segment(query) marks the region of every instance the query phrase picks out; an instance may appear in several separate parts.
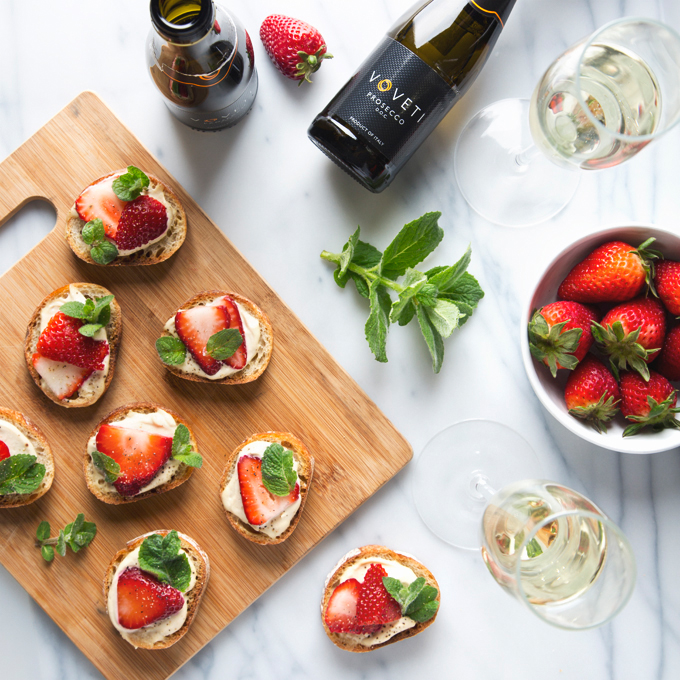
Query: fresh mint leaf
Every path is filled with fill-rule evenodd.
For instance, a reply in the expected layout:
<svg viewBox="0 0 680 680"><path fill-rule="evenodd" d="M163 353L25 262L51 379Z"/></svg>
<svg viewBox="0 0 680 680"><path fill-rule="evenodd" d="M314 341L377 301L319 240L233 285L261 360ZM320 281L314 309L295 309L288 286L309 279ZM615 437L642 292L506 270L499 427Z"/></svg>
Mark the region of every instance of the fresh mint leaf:
<svg viewBox="0 0 680 680"><path fill-rule="evenodd" d="M103 320L102 316L108 313L110 320L110 304L114 299L114 295L108 295L100 298L96 298L93 304L94 305L91 317L87 320L105 325L109 322Z"/></svg>
<svg viewBox="0 0 680 680"><path fill-rule="evenodd" d="M369 299L370 292L369 285L364 278L360 275L354 272L349 272L350 277L354 282L358 293L364 297Z"/></svg>
<svg viewBox="0 0 680 680"><path fill-rule="evenodd" d="M184 363L186 356L186 347L179 339L172 336L165 336L158 339L155 344L159 356L162 362L169 365L180 365Z"/></svg>
<svg viewBox="0 0 680 680"><path fill-rule="evenodd" d="M280 443L273 443L268 446L263 455L261 468L263 484L267 490L275 496L284 497L289 495L295 488L297 481L297 474L294 468L294 459L292 451L285 449Z"/></svg>
<svg viewBox="0 0 680 680"><path fill-rule="evenodd" d="M414 267L425 259L439 244L444 236L444 232L438 224L441 212L430 212L405 225L392 242L384 251L381 261L381 275L390 278L396 278L403 275L408 268Z"/></svg>
<svg viewBox="0 0 680 680"><path fill-rule="evenodd" d="M409 586L404 586L400 580L389 577L383 577L383 583L388 592L397 602L401 607L403 616L407 616L417 622L424 622L431 619L437 611L439 603L435 600L439 591L432 586L426 585L426 580L422 577L416 578Z"/></svg>
<svg viewBox="0 0 680 680"><path fill-rule="evenodd" d="M347 271L349 265L353 258L356 245L359 238L360 230L359 226L343 248L341 255L339 266L339 276L344 276Z"/></svg>
<svg viewBox="0 0 680 680"><path fill-rule="evenodd" d="M439 606L439 602L434 599L423 604L419 608L414 610L408 614L409 618L419 623L425 622L433 618L437 613Z"/></svg>
<svg viewBox="0 0 680 680"><path fill-rule="evenodd" d="M152 574L162 581L183 592L188 588L191 580L191 570L186 553L180 553L181 543L177 532L173 530L164 537L158 534L153 534L145 539L140 546L139 555L139 564L141 569Z"/></svg>
<svg viewBox="0 0 680 680"><path fill-rule="evenodd" d="M109 484L113 484L119 477L121 470L120 465L112 458L105 454L96 450L91 453L93 464L105 474L105 481Z"/></svg>
<svg viewBox="0 0 680 680"><path fill-rule="evenodd" d="M243 342L243 338L237 328L228 328L220 331L212 335L208 340L206 347L207 354L216 360L223 361L233 356Z"/></svg>
<svg viewBox="0 0 680 680"><path fill-rule="evenodd" d="M84 513L79 513L73 523L68 524L63 531L66 543L74 553L77 553L80 549L89 545L96 535L97 531L96 526L94 523L84 521Z"/></svg>
<svg viewBox="0 0 680 680"><path fill-rule="evenodd" d="M0 461L0 495L13 494L30 494L37 490L42 482L46 471L45 466L37 461L36 456L28 454L17 454Z"/></svg>
<svg viewBox="0 0 680 680"><path fill-rule="evenodd" d="M416 300L420 303L428 307L432 307L436 306L437 298L437 287L426 282L419 291L416 296Z"/></svg>
<svg viewBox="0 0 680 680"><path fill-rule="evenodd" d="M420 305L417 308L417 316L422 333L431 355L433 362L433 370L435 374L439 373L443 362L444 354L444 346L442 337L432 323L426 311L427 308Z"/></svg>
<svg viewBox="0 0 680 680"><path fill-rule="evenodd" d="M54 549L51 545L45 545L41 546L41 555L45 561L49 562L53 561L55 556Z"/></svg>
<svg viewBox="0 0 680 680"><path fill-rule="evenodd" d="M428 276L428 280L432 285L436 286L439 292L445 292L454 287L456 283L466 271L471 259L471 247L469 246L461 259L455 264Z"/></svg>
<svg viewBox="0 0 680 680"><path fill-rule="evenodd" d="M172 446L172 458L177 460L191 467L201 468L204 459L192 448L190 433L188 429L184 424L180 423L175 430Z"/></svg>
<svg viewBox="0 0 680 680"><path fill-rule="evenodd" d="M149 179L147 175L138 168L134 166L128 166L126 173L113 180L112 187L114 192L122 201L132 201L139 197L143 189L149 187Z"/></svg>
<svg viewBox="0 0 680 680"><path fill-rule="evenodd" d="M118 255L118 250L116 246L112 241L104 240L98 244L93 246L90 251L90 255L95 262L102 265L106 265L112 262Z"/></svg>
<svg viewBox="0 0 680 680"><path fill-rule="evenodd" d="M370 284L369 295L370 305L371 309L369 317L365 325L365 335L371 350L378 361L383 362L387 362L386 347L386 339L389 326L392 301L386 288L382 283L380 279L376 279Z"/></svg>
<svg viewBox="0 0 680 680"><path fill-rule="evenodd" d="M415 305L411 299L405 306L397 319L397 321L400 326L404 326L408 324L413 318L416 313L416 309Z"/></svg>
<svg viewBox="0 0 680 680"><path fill-rule="evenodd" d="M427 278L424 274L413 269L407 269L405 278L402 284L404 290L400 292L397 301L392 305L390 317L390 321L395 322L401 317L404 310L427 282Z"/></svg>
<svg viewBox="0 0 680 680"><path fill-rule="evenodd" d="M438 299L434 307L425 307L425 311L433 326L444 339L448 338L458 326L461 316L459 308L452 301Z"/></svg>
<svg viewBox="0 0 680 680"><path fill-rule="evenodd" d="M443 299L447 299L457 304L463 303L475 309L479 301L484 297L484 293L475 277L466 272L451 285L443 293L440 289L438 296Z"/></svg>
<svg viewBox="0 0 680 680"><path fill-rule="evenodd" d="M79 333L84 336L92 338L104 325L97 323L95 324L85 324L78 329Z"/></svg>
<svg viewBox="0 0 680 680"><path fill-rule="evenodd" d="M51 528L49 522L43 520L39 525L36 534L38 541L42 541L47 540L50 536Z"/></svg>
<svg viewBox="0 0 680 680"><path fill-rule="evenodd" d="M86 223L83 227L81 235L83 240L88 246L104 240L105 236L105 228L101 219L97 218Z"/></svg>
<svg viewBox="0 0 680 680"><path fill-rule="evenodd" d="M93 320L93 313L95 308L95 304L93 300L88 298L83 305L83 309L82 311L83 315L83 319L91 321Z"/></svg>
<svg viewBox="0 0 680 680"><path fill-rule="evenodd" d="M70 301L65 303L60 307L60 311L67 316L78 319L86 319L85 304L78 301Z"/></svg>
<svg viewBox="0 0 680 680"><path fill-rule="evenodd" d="M358 239L354 245L352 260L350 264L355 265L364 269L372 269L378 266L382 257L382 253L373 246ZM360 274L349 269L344 274L340 274L340 267L334 271L334 278L337 284L343 288L350 279L354 281L358 292L364 297L369 298L369 284L365 278Z"/></svg>
<svg viewBox="0 0 680 680"><path fill-rule="evenodd" d="M60 556L64 557L66 552L66 544L64 531L60 530L59 536L55 547L56 551Z"/></svg>

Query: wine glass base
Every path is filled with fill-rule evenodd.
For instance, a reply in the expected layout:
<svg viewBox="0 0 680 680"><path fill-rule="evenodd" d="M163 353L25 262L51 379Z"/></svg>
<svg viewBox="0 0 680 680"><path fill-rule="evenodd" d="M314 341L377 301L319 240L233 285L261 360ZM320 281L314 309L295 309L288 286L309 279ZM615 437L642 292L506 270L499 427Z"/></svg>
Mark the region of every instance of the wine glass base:
<svg viewBox="0 0 680 680"><path fill-rule="evenodd" d="M562 210L572 198L580 181L580 173L556 165L534 146L529 125L530 100L506 99L494 103L479 111L465 126L456 145L454 163L456 177L460 190L468 204L484 218L499 225L513 227L530 226L546 221ZM526 162L518 163L517 158L521 153Z"/></svg>
<svg viewBox="0 0 680 680"><path fill-rule="evenodd" d="M475 481L484 478L496 492L511 482L542 477L542 465L528 442L509 427L493 421L478 419L459 422L441 431L425 446L416 463L413 481L413 493L416 506L422 520L433 533L446 542L459 548L480 550L481 546L481 522L487 499L476 490Z"/></svg>

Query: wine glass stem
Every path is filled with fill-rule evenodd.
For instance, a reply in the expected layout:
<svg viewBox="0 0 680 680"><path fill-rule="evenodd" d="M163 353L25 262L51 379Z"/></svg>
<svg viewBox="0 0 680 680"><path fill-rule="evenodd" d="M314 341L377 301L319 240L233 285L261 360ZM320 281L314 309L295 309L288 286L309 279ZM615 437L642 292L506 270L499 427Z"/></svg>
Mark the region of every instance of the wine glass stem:
<svg viewBox="0 0 680 680"><path fill-rule="evenodd" d="M487 501L490 501L492 497L496 494L496 490L490 485L488 477L481 473L476 473L472 481L472 486L475 492L481 496Z"/></svg>
<svg viewBox="0 0 680 680"><path fill-rule="evenodd" d="M535 144L531 144L531 145L516 155L515 160L516 164L521 167L527 165L536 157L541 153L539 148Z"/></svg>

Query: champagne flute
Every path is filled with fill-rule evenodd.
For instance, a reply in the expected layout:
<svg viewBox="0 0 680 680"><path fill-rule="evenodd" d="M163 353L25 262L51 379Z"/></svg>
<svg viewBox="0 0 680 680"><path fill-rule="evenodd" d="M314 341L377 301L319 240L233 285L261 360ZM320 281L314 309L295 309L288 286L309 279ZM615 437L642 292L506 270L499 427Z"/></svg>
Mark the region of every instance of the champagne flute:
<svg viewBox="0 0 680 680"><path fill-rule="evenodd" d="M635 155L652 141L672 129L680 120L680 36L671 28L657 21L644 18L625 18L610 23L568 49L547 70L537 85L531 100L510 99L497 102L481 110L468 122L457 142L454 162L457 181L465 199L481 215L491 221L506 226L527 226L543 222L558 213L573 197L581 176L575 170L597 170L618 165Z"/></svg>
<svg viewBox="0 0 680 680"><path fill-rule="evenodd" d="M609 621L625 606L633 592L636 576L635 560L631 547L624 534L596 505L576 491L553 482L532 478L540 472L540 464L528 443L515 432L501 424L483 420L472 420L458 423L442 431L429 442L418 459L413 482L416 506L425 524L442 539L458 547L481 550L483 560L496 581L546 622L562 628L583 630L599 626ZM498 492L491 483L503 485Z"/></svg>

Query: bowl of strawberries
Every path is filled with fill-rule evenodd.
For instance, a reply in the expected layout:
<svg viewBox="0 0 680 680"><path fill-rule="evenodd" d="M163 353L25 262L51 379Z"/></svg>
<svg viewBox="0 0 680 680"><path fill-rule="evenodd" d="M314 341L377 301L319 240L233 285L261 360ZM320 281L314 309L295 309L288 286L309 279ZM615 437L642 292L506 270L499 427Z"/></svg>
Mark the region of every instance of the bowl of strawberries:
<svg viewBox="0 0 680 680"><path fill-rule="evenodd" d="M527 324L522 330L522 355L529 381L542 404L560 423L585 440L608 449L629 453L648 454L680 447L680 413L676 391L680 384L680 236L656 227L632 226L606 229L583 238L566 248L550 263L537 284L523 314Z"/></svg>

